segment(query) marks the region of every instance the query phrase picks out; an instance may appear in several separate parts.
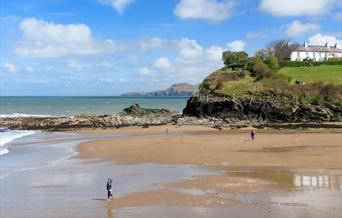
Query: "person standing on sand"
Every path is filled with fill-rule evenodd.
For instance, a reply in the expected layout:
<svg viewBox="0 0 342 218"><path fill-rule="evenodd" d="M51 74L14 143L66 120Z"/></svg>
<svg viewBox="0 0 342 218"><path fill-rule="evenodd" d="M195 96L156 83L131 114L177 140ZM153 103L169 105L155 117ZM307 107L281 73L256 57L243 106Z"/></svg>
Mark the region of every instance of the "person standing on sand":
<svg viewBox="0 0 342 218"><path fill-rule="evenodd" d="M255 140L255 137L256 133L254 129L252 129L251 132L251 139L254 140Z"/></svg>
<svg viewBox="0 0 342 218"><path fill-rule="evenodd" d="M109 178L108 178L106 187L107 191L107 200L110 200L108 199L113 198L112 191L112 180Z"/></svg>

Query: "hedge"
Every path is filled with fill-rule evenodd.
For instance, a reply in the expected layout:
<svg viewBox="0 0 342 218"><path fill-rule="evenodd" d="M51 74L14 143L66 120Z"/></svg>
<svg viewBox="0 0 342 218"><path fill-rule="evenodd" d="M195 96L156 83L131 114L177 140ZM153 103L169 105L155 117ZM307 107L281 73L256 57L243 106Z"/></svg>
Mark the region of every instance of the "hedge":
<svg viewBox="0 0 342 218"><path fill-rule="evenodd" d="M279 61L279 66L280 68L287 67L296 67L311 66L330 65L342 65L342 59L338 60L334 60L322 61Z"/></svg>

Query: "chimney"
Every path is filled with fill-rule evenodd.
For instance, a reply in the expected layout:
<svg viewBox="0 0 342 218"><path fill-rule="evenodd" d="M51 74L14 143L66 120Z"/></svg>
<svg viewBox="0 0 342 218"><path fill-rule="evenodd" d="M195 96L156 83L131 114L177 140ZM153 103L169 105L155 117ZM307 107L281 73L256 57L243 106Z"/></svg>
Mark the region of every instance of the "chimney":
<svg viewBox="0 0 342 218"><path fill-rule="evenodd" d="M328 42L326 42L325 45L325 47L328 47Z"/></svg>
<svg viewBox="0 0 342 218"><path fill-rule="evenodd" d="M308 46L307 42L304 42L303 46L304 44L304 47L308 47Z"/></svg>
<svg viewBox="0 0 342 218"><path fill-rule="evenodd" d="M336 43L335 42L334 48L337 48L338 44Z"/></svg>

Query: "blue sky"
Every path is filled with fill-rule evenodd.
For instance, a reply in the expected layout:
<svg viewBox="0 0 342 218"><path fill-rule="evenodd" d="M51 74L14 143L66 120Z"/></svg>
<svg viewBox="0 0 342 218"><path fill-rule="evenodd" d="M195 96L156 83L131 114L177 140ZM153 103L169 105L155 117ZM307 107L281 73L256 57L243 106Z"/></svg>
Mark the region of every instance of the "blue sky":
<svg viewBox="0 0 342 218"><path fill-rule="evenodd" d="M342 29L342 2L335 0L299 0L293 1L281 0L127 0L4 0L1 3L1 28L0 32L1 58L0 63L1 95L117 95L130 91L148 91L164 89L174 83L185 82L196 84L201 82L212 71L222 66L221 55L224 50L245 50L251 55L271 41L277 39L287 39L301 43L305 41L311 44L338 43L341 47Z"/></svg>

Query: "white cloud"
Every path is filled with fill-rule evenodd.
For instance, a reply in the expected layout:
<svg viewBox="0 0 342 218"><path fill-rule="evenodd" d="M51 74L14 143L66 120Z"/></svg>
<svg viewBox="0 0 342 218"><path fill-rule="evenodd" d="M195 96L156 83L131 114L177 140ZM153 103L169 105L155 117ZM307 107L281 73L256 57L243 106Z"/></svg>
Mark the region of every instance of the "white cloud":
<svg viewBox="0 0 342 218"><path fill-rule="evenodd" d="M319 15L327 13L330 9L332 7L335 5L336 0L298 0L294 1L284 0L262 0L260 5L260 9L275 16L308 16Z"/></svg>
<svg viewBox="0 0 342 218"><path fill-rule="evenodd" d="M139 67L138 74L141 76L151 76L152 75L152 71L148 68L144 67L140 68Z"/></svg>
<svg viewBox="0 0 342 218"><path fill-rule="evenodd" d="M111 68L112 67L112 63L108 61L105 60L101 62L101 66L105 67L106 68Z"/></svg>
<svg viewBox="0 0 342 218"><path fill-rule="evenodd" d="M186 62L192 61L197 58L199 58L202 54L203 56L203 48L195 41L197 40L191 40L187 38L183 38L178 42L179 52L179 57L178 55L179 60Z"/></svg>
<svg viewBox="0 0 342 218"><path fill-rule="evenodd" d="M162 39L158 37L151 37L153 38L149 38L140 40L139 47L140 45L141 50L145 51L153 49L159 49L163 47L164 43L165 40Z"/></svg>
<svg viewBox="0 0 342 218"><path fill-rule="evenodd" d="M206 55L208 60L215 61L221 61L222 59L222 54L225 50L225 49L219 46L211 46L211 47L205 50Z"/></svg>
<svg viewBox="0 0 342 218"><path fill-rule="evenodd" d="M128 82L126 78L120 78L119 81L121 83L127 83Z"/></svg>
<svg viewBox="0 0 342 218"><path fill-rule="evenodd" d="M16 44L14 52L18 55L28 57L37 57L44 58L59 57L65 55L85 55L117 51L119 49L112 40L98 40L93 38L90 28L84 24L69 24L65 25L61 24L57 24L34 18L26 18L20 24L20 28L23 32L22 39Z"/></svg>
<svg viewBox="0 0 342 218"><path fill-rule="evenodd" d="M36 70L30 66L28 66L27 68L26 66L26 71L30 73L34 72Z"/></svg>
<svg viewBox="0 0 342 218"><path fill-rule="evenodd" d="M221 21L226 19L230 17L232 13L232 10L234 6L234 1L232 0L216 1L218 0L181 0L176 6L174 10L174 14L178 17L182 19L204 19L214 21Z"/></svg>
<svg viewBox="0 0 342 218"><path fill-rule="evenodd" d="M289 25L285 31L286 34L290 37L295 37L300 38L313 33L314 32L318 32L320 28L320 27L318 24L314 23L303 23L297 20L295 21L294 21Z"/></svg>
<svg viewBox="0 0 342 218"><path fill-rule="evenodd" d="M154 63L154 67L156 68L163 69L169 69L171 66L171 64L168 58L164 57L160 57L162 58L158 58Z"/></svg>
<svg viewBox="0 0 342 218"><path fill-rule="evenodd" d="M17 71L17 69L15 65L13 64L11 64L7 62L5 62L3 66L3 68L4 72L13 73Z"/></svg>
<svg viewBox="0 0 342 218"><path fill-rule="evenodd" d="M333 46L337 43L339 48L341 48L342 46L342 40L340 39L338 39L334 36L327 35L323 35L320 33L317 34L313 36L309 37L309 44L316 45L325 45L325 43L328 43L329 46Z"/></svg>
<svg viewBox="0 0 342 218"><path fill-rule="evenodd" d="M211 46L206 48L202 46L194 39L182 38L183 39L167 40L162 39L163 47L168 47L173 48L172 52L174 52L177 54L174 60L168 60L173 64L166 70L170 73L164 74L166 73L161 74L157 71L153 73L154 78L162 79L161 81L167 82L169 84L171 80L173 83L180 82L198 83L205 78L204 77L208 75L215 70L223 66L222 55L223 51L229 49L224 47L218 46ZM140 72L140 74L144 74L151 75L150 68L147 68L146 72ZM154 61L150 66L156 68L157 62L158 61Z"/></svg>
<svg viewBox="0 0 342 218"><path fill-rule="evenodd" d="M85 67L85 65L75 60L71 60L73 59L67 61L68 68L69 67L73 69L78 71L82 71Z"/></svg>
<svg viewBox="0 0 342 218"><path fill-rule="evenodd" d="M133 3L136 0L100 0L100 2L107 5L111 5L120 15L122 15L129 4Z"/></svg>
<svg viewBox="0 0 342 218"><path fill-rule="evenodd" d="M244 41L240 40L236 40L232 41L228 43L227 42L228 50L233 51L244 51L244 50L246 43Z"/></svg>
<svg viewBox="0 0 342 218"><path fill-rule="evenodd" d="M111 83L112 83L116 80L113 80L113 79L109 77L104 77L106 78L102 78L101 77L100 82Z"/></svg>

